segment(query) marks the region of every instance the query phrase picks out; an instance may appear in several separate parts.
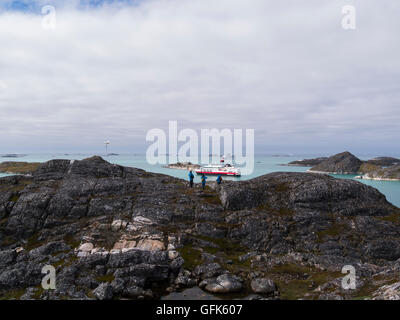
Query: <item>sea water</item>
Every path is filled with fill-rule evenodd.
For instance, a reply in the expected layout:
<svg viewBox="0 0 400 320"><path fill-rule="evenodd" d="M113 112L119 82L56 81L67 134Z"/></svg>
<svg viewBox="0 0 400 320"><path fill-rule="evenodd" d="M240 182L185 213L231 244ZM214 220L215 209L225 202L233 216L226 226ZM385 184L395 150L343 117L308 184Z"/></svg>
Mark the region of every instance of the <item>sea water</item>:
<svg viewBox="0 0 400 320"><path fill-rule="evenodd" d="M254 170L251 175L238 177L224 177L225 180L231 180L238 181L251 179L268 173L280 171L291 172L306 172L310 167L287 166L287 164L292 161L307 158L314 158L322 155L296 155L284 156L256 155L254 161ZM100 155L106 160L112 163L127 166L139 168L152 172L164 174L187 180L188 174L187 170L172 169L166 168L162 165L150 165L146 160L145 155L122 154L118 155ZM398 207L400 207L400 181L385 181L367 180L363 179L358 181L373 187L377 189L386 196L387 200ZM32 154L24 157L14 158L0 158L0 162L9 161L44 162L53 159L57 159L80 160L92 156L87 154ZM354 179L355 175L332 175L337 178ZM212 181L217 178L210 176L207 181ZM200 182L200 177L195 177L195 182ZM0 177L8 175L0 173ZM369 156L368 158L373 158L373 156Z"/></svg>

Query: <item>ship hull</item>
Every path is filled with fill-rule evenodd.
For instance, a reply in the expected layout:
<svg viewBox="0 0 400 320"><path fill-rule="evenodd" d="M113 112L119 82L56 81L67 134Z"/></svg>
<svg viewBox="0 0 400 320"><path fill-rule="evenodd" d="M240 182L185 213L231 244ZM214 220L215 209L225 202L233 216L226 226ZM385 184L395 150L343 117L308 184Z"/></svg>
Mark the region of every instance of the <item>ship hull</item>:
<svg viewBox="0 0 400 320"><path fill-rule="evenodd" d="M232 172L222 172L218 171L214 172L198 171L196 171L197 176L198 175L203 175L201 174L208 175L218 175L231 176L235 176L239 177L240 175L240 174Z"/></svg>

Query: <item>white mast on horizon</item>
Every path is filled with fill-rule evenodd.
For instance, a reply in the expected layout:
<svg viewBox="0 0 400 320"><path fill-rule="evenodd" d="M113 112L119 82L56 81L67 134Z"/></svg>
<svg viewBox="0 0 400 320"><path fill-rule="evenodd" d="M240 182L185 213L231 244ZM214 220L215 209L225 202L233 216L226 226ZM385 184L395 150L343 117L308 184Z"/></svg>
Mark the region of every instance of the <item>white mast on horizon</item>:
<svg viewBox="0 0 400 320"><path fill-rule="evenodd" d="M108 146L110 143L110 141L108 140L106 141L105 141L106 155L108 154Z"/></svg>

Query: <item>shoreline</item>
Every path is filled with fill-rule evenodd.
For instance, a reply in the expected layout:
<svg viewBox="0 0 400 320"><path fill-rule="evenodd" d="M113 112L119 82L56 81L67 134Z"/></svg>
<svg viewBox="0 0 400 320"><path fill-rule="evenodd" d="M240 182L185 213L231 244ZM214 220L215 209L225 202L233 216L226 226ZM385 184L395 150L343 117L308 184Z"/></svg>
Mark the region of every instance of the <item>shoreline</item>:
<svg viewBox="0 0 400 320"><path fill-rule="evenodd" d="M400 180L400 179L381 178L370 177L364 176L360 176L362 177L356 179L361 180L369 180L380 181L384 181L399 182Z"/></svg>

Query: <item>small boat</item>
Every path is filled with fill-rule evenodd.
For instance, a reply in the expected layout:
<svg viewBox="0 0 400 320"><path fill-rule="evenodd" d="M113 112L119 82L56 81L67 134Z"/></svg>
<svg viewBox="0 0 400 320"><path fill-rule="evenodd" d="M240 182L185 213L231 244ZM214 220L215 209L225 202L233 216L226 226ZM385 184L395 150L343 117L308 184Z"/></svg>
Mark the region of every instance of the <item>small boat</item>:
<svg viewBox="0 0 400 320"><path fill-rule="evenodd" d="M200 168L195 170L196 174L200 175L204 174L205 175L218 175L233 176L237 176L237 177L241 176L241 174L240 169L236 168L232 165L230 164L226 164L224 158L222 158L220 162L220 164L212 164L205 166L200 167Z"/></svg>

